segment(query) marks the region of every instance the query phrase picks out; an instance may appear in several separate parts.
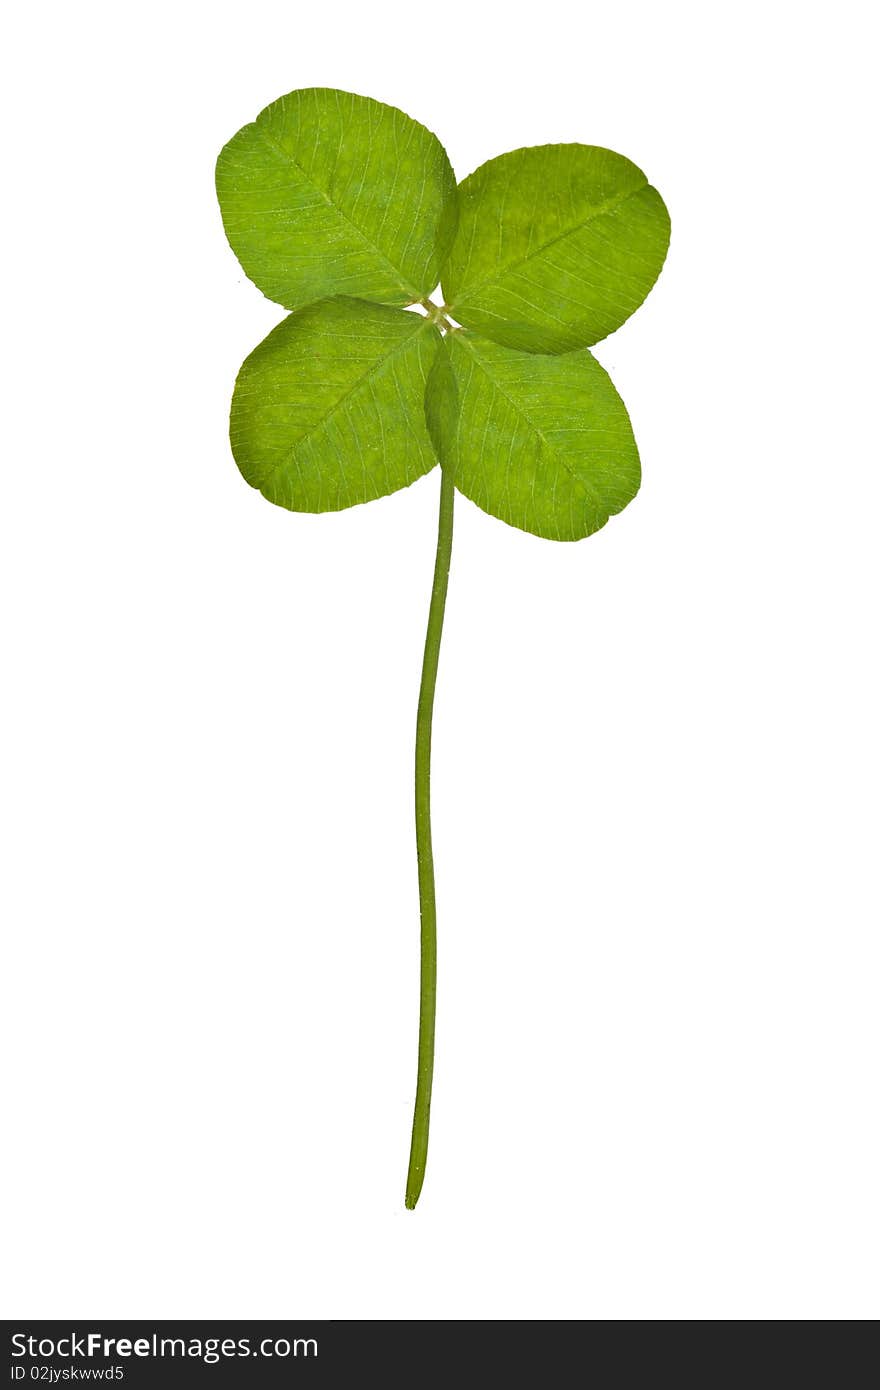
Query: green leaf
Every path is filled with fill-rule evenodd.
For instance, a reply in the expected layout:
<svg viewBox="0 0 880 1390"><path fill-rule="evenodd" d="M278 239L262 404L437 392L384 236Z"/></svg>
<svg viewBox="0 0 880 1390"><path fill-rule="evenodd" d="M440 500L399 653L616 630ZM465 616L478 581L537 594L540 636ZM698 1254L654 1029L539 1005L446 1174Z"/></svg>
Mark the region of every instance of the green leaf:
<svg viewBox="0 0 880 1390"><path fill-rule="evenodd" d="M512 525L547 539L576 540L595 532L634 498L640 484L640 462L627 411L607 374L587 349L563 355L540 355L513 350L462 332L453 332L446 341L457 384L458 420L443 462L454 469L455 485L482 509Z"/></svg>
<svg viewBox="0 0 880 1390"><path fill-rule="evenodd" d="M660 196L636 165L612 151L587 145L567 144L520 149L487 162L459 186L459 228L443 279L444 296L456 321L507 346L538 352L565 352L595 343L617 329L644 300L662 268L669 242L669 216Z"/></svg>
<svg viewBox="0 0 880 1390"><path fill-rule="evenodd" d="M454 175L443 147L432 133L397 109L371 99L331 89L313 88L295 91L271 104L232 138L219 155L215 180L227 236L246 273L268 297L292 310L322 297L341 294L403 305L429 295L438 283L440 269L454 234L456 195Z"/></svg>
<svg viewBox="0 0 880 1390"><path fill-rule="evenodd" d="M439 330L419 314L339 297L311 305L284 319L246 359L237 378L231 409L230 434L233 455L245 479L271 501L292 510L312 512L339 510L398 490L429 471L436 461L426 426L424 404L426 380L441 340Z"/></svg>

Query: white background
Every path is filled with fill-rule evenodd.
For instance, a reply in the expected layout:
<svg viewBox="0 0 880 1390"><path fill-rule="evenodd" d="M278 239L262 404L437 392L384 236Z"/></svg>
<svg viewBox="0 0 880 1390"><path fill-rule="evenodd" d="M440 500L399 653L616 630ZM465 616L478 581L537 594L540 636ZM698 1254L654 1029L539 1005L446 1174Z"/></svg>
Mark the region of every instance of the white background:
<svg viewBox="0 0 880 1390"><path fill-rule="evenodd" d="M3 1147L4 1315L565 1319L851 1319L877 1316L877 667L876 168L868 4L499 4L87 3L20 7L5 58L3 594L4 1016L8 1129ZM213 194L213 159L232 133L282 92L312 84L340 86L398 105L439 133L460 177L504 149L567 139L607 145L634 158L663 192L674 222L668 267L642 310L597 352L629 405L644 462L642 494L596 538L570 547L533 539L459 502L435 732L435 832L440 920L438 1051L430 1169L418 1211L402 1208L417 1038L417 894L410 808L413 721L435 533L438 474L371 506L314 518L276 510L240 480L226 442L227 401L240 360L282 315L244 277L225 242Z"/></svg>

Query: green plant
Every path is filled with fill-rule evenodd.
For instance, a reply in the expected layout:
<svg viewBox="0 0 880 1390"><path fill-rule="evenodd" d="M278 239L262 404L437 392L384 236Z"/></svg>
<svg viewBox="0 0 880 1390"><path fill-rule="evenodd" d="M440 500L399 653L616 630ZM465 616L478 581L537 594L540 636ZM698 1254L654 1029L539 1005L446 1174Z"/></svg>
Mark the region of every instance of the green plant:
<svg viewBox="0 0 880 1390"><path fill-rule="evenodd" d="M430 816L431 722L451 551L455 489L510 525L556 541L590 536L632 500L640 483L640 462L625 406L588 347L617 329L643 301L660 272L669 243L669 219L662 198L633 163L609 150L574 143L519 149L488 162L457 186L446 152L433 134L398 110L370 99L329 89L304 89L273 102L229 141L217 160L217 188L226 234L245 271L265 295L292 311L245 360L236 382L229 425L233 455L245 479L271 501L292 510L316 512L340 509L393 492L441 465L438 541L417 715L415 801L421 924L420 1017L417 1086L405 1205L415 1208L425 1176L433 1069L436 983L436 916ZM442 278L444 303L429 298Z"/></svg>

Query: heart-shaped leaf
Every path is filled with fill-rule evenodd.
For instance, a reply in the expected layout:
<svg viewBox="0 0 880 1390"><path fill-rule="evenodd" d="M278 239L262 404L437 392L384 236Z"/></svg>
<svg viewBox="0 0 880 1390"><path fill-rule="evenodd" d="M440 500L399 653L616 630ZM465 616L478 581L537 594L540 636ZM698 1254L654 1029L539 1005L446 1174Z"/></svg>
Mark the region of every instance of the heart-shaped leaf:
<svg viewBox="0 0 880 1390"><path fill-rule="evenodd" d="M311 305L285 318L246 359L238 375L231 408L230 437L234 457L245 479L269 500L291 510L315 512L338 510L396 491L428 472L437 463L424 417L425 385L441 338L437 327L416 313L339 297Z"/></svg>
<svg viewBox="0 0 880 1390"><path fill-rule="evenodd" d="M456 200L455 178L442 145L432 133L399 110L368 98L330 89L312 88L295 91L269 105L226 144L217 160L216 185L227 236L246 273L268 297L292 310L322 297L342 294L404 306L433 292L455 230Z"/></svg>
<svg viewBox="0 0 880 1390"><path fill-rule="evenodd" d="M457 424L443 429L444 466L452 467L456 486L482 509L516 527L553 540L578 540L596 531L635 496L640 482L640 462L626 408L605 371L586 348L563 355L538 355L514 350L456 331L445 342L457 389ZM428 408L448 415L452 400L447 386L442 399ZM432 373L429 384L432 395L444 384Z"/></svg>
<svg viewBox="0 0 880 1390"><path fill-rule="evenodd" d="M543 353L568 351L592 344L616 330L643 301L661 270L669 243L669 217L661 197L633 162L604 148L574 144L522 148L489 161L460 184L458 232L443 277L443 292L456 321L507 346Z"/></svg>

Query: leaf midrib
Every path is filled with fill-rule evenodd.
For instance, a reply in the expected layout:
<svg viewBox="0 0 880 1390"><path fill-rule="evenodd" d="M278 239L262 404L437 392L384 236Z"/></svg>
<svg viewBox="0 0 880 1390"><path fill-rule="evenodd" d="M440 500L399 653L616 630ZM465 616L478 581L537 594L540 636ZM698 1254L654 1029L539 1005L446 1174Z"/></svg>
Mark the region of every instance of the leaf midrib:
<svg viewBox="0 0 880 1390"><path fill-rule="evenodd" d="M605 514L607 519L610 513L593 486L577 475L564 457L558 451L520 403L513 399L498 382L476 350L462 332L459 340L494 388L527 423L537 436L541 443L587 497L592 499L598 511Z"/></svg>
<svg viewBox="0 0 880 1390"><path fill-rule="evenodd" d="M411 295L414 302L420 298L421 293L379 247L373 243L370 239L347 214L308 173L294 156L281 145L279 141L262 126L259 121L254 121L254 127L269 147L295 168L306 183L322 197L329 208L350 227L364 245L377 255L399 280L402 290Z"/></svg>
<svg viewBox="0 0 880 1390"><path fill-rule="evenodd" d="M461 296L448 305L449 311L454 314L455 308L471 301L474 295L503 276L515 271L540 255L555 244L571 236L599 218L616 210L632 198L638 195L651 186L646 178L642 185L623 194L607 200L576 224L550 238L534 250L502 267L498 267L490 274L472 286Z"/></svg>
<svg viewBox="0 0 880 1390"><path fill-rule="evenodd" d="M355 381L352 385L310 429L296 440L285 455L273 467L263 482L259 485L261 491L284 469L290 464L299 448L310 440L327 424L350 397L368 383L380 372L404 349L410 346L425 329L434 327L428 320L416 315L411 315L416 321L417 327L377 361L375 365Z"/></svg>

